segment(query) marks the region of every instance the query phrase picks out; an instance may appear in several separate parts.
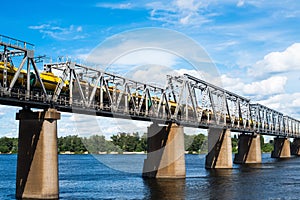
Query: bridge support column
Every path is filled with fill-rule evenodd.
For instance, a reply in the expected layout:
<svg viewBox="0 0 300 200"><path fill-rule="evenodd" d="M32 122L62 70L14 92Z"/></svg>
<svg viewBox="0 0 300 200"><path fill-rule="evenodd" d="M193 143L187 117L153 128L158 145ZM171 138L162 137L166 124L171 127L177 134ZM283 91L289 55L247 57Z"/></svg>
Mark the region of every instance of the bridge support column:
<svg viewBox="0 0 300 200"><path fill-rule="evenodd" d="M60 113L54 109L50 109L42 112L33 112L29 110L22 110L17 113L16 118L19 122L19 134L18 155L17 168L16 191L16 198L41 199L58 199L59 196L58 179L57 132L57 122L60 118Z"/></svg>
<svg viewBox="0 0 300 200"><path fill-rule="evenodd" d="M291 145L291 155L293 155L300 156L300 140L299 138L295 138L292 144Z"/></svg>
<svg viewBox="0 0 300 200"><path fill-rule="evenodd" d="M274 149L271 154L271 157L274 158L290 158L291 154L290 147L290 142L288 138L281 138L278 137L274 138Z"/></svg>
<svg viewBox="0 0 300 200"><path fill-rule="evenodd" d="M183 127L178 125L174 124L167 126L160 126L154 122L148 129L148 152L147 157L144 161L143 173L143 177L152 178L185 178L186 173L185 168L185 163L184 136Z"/></svg>
<svg viewBox="0 0 300 200"><path fill-rule="evenodd" d="M262 163L261 150L260 135L258 134L254 135L250 134L252 135L241 134L240 136L239 134L238 147L238 152L239 153L235 154L234 163L238 164L251 163Z"/></svg>
<svg viewBox="0 0 300 200"><path fill-rule="evenodd" d="M231 133L229 129L209 128L208 133L208 154L206 158L205 168L209 169L214 168L232 168L232 152L231 137Z"/></svg>

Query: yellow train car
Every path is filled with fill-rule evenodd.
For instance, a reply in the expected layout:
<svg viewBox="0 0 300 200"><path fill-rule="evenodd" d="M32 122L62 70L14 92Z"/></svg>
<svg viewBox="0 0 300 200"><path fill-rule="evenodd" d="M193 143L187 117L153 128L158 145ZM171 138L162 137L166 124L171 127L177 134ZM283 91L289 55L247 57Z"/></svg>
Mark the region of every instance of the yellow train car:
<svg viewBox="0 0 300 200"><path fill-rule="evenodd" d="M7 62L6 67L4 62L0 62L0 77L1 83L2 85L3 77L3 73L6 68L7 74L7 84L9 85L18 69L19 68L17 68L10 64L12 63ZM20 74L15 84L19 86L24 86L26 84L27 76L27 72L25 70L21 70Z"/></svg>
<svg viewBox="0 0 300 200"><path fill-rule="evenodd" d="M51 72L41 72L40 75L40 77L44 85L46 90L51 91L55 91L55 89L57 85L60 81L61 79L57 76L55 75ZM38 88L42 87L37 79L36 74L32 73L31 72L30 78L30 82L32 87ZM69 86L69 82L67 81L65 81L65 85L62 89L62 92L66 92L68 90Z"/></svg>

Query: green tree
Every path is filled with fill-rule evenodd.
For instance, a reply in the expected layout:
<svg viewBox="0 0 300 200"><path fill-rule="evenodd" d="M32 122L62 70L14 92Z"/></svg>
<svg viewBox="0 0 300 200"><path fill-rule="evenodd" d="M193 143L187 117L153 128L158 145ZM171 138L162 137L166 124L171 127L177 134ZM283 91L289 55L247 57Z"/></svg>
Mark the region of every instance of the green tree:
<svg viewBox="0 0 300 200"><path fill-rule="evenodd" d="M114 135L111 137L112 141L113 144L120 147L123 151L133 152L134 151L144 151L146 148L146 137L145 137L142 139L140 138L138 133L134 133L130 134L126 133L120 133L116 135Z"/></svg>
<svg viewBox="0 0 300 200"><path fill-rule="evenodd" d="M11 151L11 153L18 153L18 138L12 138L13 142L13 147Z"/></svg>
<svg viewBox="0 0 300 200"><path fill-rule="evenodd" d="M116 147L111 141L107 141L104 136L94 135L88 138L84 138L83 140L84 145L85 144L87 148L90 153L108 152L116 151L119 152L120 150L120 148Z"/></svg>
<svg viewBox="0 0 300 200"><path fill-rule="evenodd" d="M262 152L267 153L272 152L274 148L274 146L273 145L269 143L265 143L262 148Z"/></svg>
<svg viewBox="0 0 300 200"><path fill-rule="evenodd" d="M184 134L184 139L185 151L190 151L188 150L193 142L194 139L196 135L190 135Z"/></svg>
<svg viewBox="0 0 300 200"><path fill-rule="evenodd" d="M13 150L14 144L13 139L11 138L3 137L1 138L0 139L0 152L3 153L9 153Z"/></svg>
<svg viewBox="0 0 300 200"><path fill-rule="evenodd" d="M83 142L86 146L89 152L93 153L104 152L107 150L106 147L106 141L104 136L94 135L88 138L89 139L85 138L83 140Z"/></svg>
<svg viewBox="0 0 300 200"><path fill-rule="evenodd" d="M147 150L147 135L145 132L142 137L141 136L137 146L136 151L138 152L142 152L142 151L146 152Z"/></svg>
<svg viewBox="0 0 300 200"><path fill-rule="evenodd" d="M121 153L122 151L120 147L113 144L112 141L106 141L106 151L109 152L117 152Z"/></svg>
<svg viewBox="0 0 300 200"><path fill-rule="evenodd" d="M206 140L207 140L207 139L204 134L199 134L195 136L194 136L193 140L191 144L187 149L188 152L189 150L189 153L195 152L200 153L201 149L202 150Z"/></svg>
<svg viewBox="0 0 300 200"><path fill-rule="evenodd" d="M270 140L269 143L265 143L265 141L263 135L260 136L261 142L261 151L264 153L268 153L272 151L273 151L274 148L272 142L274 141Z"/></svg>
<svg viewBox="0 0 300 200"><path fill-rule="evenodd" d="M86 151L88 151L87 150L84 145L81 138L76 135L74 136L69 135L71 136L67 136L58 138L58 151L61 152L68 151L78 153L82 153Z"/></svg>
<svg viewBox="0 0 300 200"><path fill-rule="evenodd" d="M232 144L232 151L233 153L237 153L238 151L238 139L236 135L235 134L233 138L231 138Z"/></svg>

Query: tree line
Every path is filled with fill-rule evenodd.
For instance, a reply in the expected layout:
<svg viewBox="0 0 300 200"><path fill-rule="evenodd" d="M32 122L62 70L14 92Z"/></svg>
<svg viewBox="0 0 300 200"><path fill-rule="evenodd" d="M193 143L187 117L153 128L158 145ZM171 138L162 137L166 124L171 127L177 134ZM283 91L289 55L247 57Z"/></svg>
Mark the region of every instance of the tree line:
<svg viewBox="0 0 300 200"><path fill-rule="evenodd" d="M145 134L141 136L137 133L119 133L112 136L110 140L106 140L104 136L97 135L93 135L89 137L80 137L76 135L71 135L58 138L58 153L70 152L77 153L75 154L90 153L95 154L105 152L109 153L114 152L118 153L127 152L147 152L147 135ZM189 153L207 153L208 149L208 145L207 138L204 134L192 135L188 135L184 135L185 150ZM17 153L18 149L18 138L12 138L2 137L0 140L0 153ZM269 143L264 143L264 138L265 137L261 136L261 146L262 152L271 152L273 149L273 143L272 139ZM232 150L235 154L238 150L238 140L235 135L232 139Z"/></svg>
<svg viewBox="0 0 300 200"><path fill-rule="evenodd" d="M137 133L120 133L112 136L110 140L106 140L104 136L94 135L88 138L85 137L83 138L76 136L67 136L58 138L58 151L62 153L63 152L69 152L80 153L89 152L87 153L115 152L119 153L126 152L147 152L147 137L146 133L141 136ZM203 153L207 152L207 138L204 134L194 135L185 135L185 150L191 153Z"/></svg>
<svg viewBox="0 0 300 200"><path fill-rule="evenodd" d="M3 137L1 138L0 139L0 153L17 153L18 149L18 138L11 138Z"/></svg>
<svg viewBox="0 0 300 200"><path fill-rule="evenodd" d="M260 135L261 151L261 152L266 153L272 152L274 148L273 141L274 140L271 140L267 143L266 144L263 136L264 135ZM234 135L234 137L232 139L232 151L233 153L237 153L238 151L238 139L236 135Z"/></svg>

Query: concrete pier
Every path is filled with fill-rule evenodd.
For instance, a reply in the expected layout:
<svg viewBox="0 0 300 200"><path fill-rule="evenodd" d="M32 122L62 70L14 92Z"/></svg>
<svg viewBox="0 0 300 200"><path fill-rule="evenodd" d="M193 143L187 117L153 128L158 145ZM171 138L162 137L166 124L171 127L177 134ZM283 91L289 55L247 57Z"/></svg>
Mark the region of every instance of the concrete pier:
<svg viewBox="0 0 300 200"><path fill-rule="evenodd" d="M208 131L208 154L206 158L205 168L209 169L214 168L232 168L232 151L231 138L231 134L230 130L214 128L210 128Z"/></svg>
<svg viewBox="0 0 300 200"><path fill-rule="evenodd" d="M290 146L290 142L288 138L281 138L278 137L274 138L274 149L271 154L271 157L274 158L290 158L291 156Z"/></svg>
<svg viewBox="0 0 300 200"><path fill-rule="evenodd" d="M185 170L184 143L184 136L183 127L175 124L172 124L168 126L160 126L154 122L148 129L148 152L147 157L144 161L143 173L143 177L154 178L185 178L186 174Z"/></svg>
<svg viewBox="0 0 300 200"><path fill-rule="evenodd" d="M291 145L291 155L300 156L300 140L299 138L295 138Z"/></svg>
<svg viewBox="0 0 300 200"><path fill-rule="evenodd" d="M41 199L58 199L59 196L58 179L57 132L57 122L60 118L60 113L53 109L41 112L33 112L30 110L22 110L17 113L16 118L19 122L19 134L18 155L17 168L16 191L16 198Z"/></svg>
<svg viewBox="0 0 300 200"><path fill-rule="evenodd" d="M254 135L250 134L240 134L238 140L238 152L239 153L235 154L234 163L238 164L242 164L247 163L245 164L252 163L260 163L262 162L261 147L260 135L258 134Z"/></svg>

